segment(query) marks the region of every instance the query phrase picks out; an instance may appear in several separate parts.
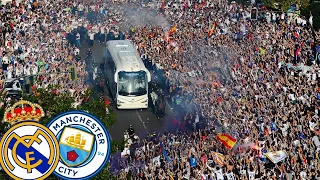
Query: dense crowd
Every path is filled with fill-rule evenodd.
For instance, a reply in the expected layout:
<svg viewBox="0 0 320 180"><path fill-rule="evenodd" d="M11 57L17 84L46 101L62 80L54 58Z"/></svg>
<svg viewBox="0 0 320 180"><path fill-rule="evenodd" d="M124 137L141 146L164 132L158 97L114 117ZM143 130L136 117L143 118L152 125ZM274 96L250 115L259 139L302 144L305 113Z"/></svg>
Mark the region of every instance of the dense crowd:
<svg viewBox="0 0 320 180"><path fill-rule="evenodd" d="M81 94L88 88L84 81L87 74L85 70L86 65L84 61L76 61L75 54L78 50L68 43L66 39L66 35L70 30L65 26L72 20L71 13L64 9L66 5L59 4L61 1L18 1L10 2L0 7L0 29L1 35L0 64L1 68L0 73L0 87L3 87L5 81L17 78L21 80L23 86L28 87L27 91L48 87L49 85L58 86L58 92L69 92L74 96L77 101L81 101ZM72 81L69 77L69 73L65 73L71 66L76 66L78 77L77 81ZM29 75L41 74L37 76L31 76ZM24 76L30 76L25 78L18 78Z"/></svg>
<svg viewBox="0 0 320 180"><path fill-rule="evenodd" d="M170 81L170 96L175 105L181 106L186 115L184 120L195 122L195 114L199 113L209 121L212 126L220 124L225 131L238 140L237 145L231 150L224 147L216 138L218 132L211 128L192 134L170 134L144 144L138 149L133 148L125 169L122 175L130 174L137 179L263 179L313 179L320 178L318 153L320 144L318 136L318 104L319 94L318 81L320 77L319 60L314 59L314 37L310 27L312 20L303 18L296 15L284 13L265 13L263 18L256 20L250 20L250 12L251 6L245 7L225 1L206 1L186 3L182 1L167 1L159 6L159 11L165 15L172 26L170 30L166 32L164 27L153 27L147 26L137 27L131 39L136 43L141 54L146 54L158 70L162 70ZM286 152L286 158L280 162L274 163L266 157L266 153L281 151ZM224 154L224 164L220 166L213 161L212 151ZM162 148L159 139L164 143Z"/></svg>
<svg viewBox="0 0 320 180"><path fill-rule="evenodd" d="M320 147L318 123L318 102L320 98L318 81L320 76L319 60L313 58L313 48L315 44L309 20L292 14L282 13L264 13L264 17L257 20L250 20L250 10L253 6L245 7L225 0L209 1L165 1L156 3L147 7L136 7L137 2L71 1L15 1L1 7L1 24L0 83L7 79L33 74L52 73L51 75L44 75L27 78L24 83L34 84L34 88L46 87L50 85L59 85L59 91L69 91L81 102L80 95L86 88L86 61L76 58L84 38L91 47L98 40L102 43L110 37L122 39L126 37L135 43L141 55L145 54L155 67L154 71L162 71L168 80L166 84L169 88L170 99L184 116L181 120L197 122L196 114L208 120L209 124L205 129L190 133L166 134L145 140L140 147L132 147L130 156L125 158L119 178L129 175L131 179L279 179L320 179L320 166L318 154ZM232 150L226 148L216 138L216 134L222 129L236 139L237 143ZM282 161L274 164L266 157L265 152L286 151L286 158ZM72 81L67 74L59 73L65 71L71 65L77 66L78 81ZM157 18L141 17L140 11L150 11L158 13ZM217 164L213 152L221 153L224 157L222 164ZM128 10L137 12L133 16L127 17ZM139 23L129 20L134 17L139 19ZM151 24L143 23L149 20ZM216 128L217 123L222 127Z"/></svg>

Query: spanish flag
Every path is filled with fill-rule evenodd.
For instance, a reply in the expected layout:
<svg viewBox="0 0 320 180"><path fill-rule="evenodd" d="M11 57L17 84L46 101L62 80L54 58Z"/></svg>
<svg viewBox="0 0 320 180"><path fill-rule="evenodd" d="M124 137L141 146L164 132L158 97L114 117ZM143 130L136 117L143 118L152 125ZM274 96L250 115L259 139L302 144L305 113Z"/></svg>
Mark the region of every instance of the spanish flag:
<svg viewBox="0 0 320 180"><path fill-rule="evenodd" d="M212 27L208 33L209 38L213 33L214 33L216 25L216 22L214 22L212 26Z"/></svg>
<svg viewBox="0 0 320 180"><path fill-rule="evenodd" d="M237 140L230 136L231 135L225 134L218 134L217 136L217 140L218 140L224 144L228 149L232 149L234 145L235 145Z"/></svg>
<svg viewBox="0 0 320 180"><path fill-rule="evenodd" d="M172 33L176 32L177 28L178 27L174 26L170 28L172 29L169 30L169 35L174 34Z"/></svg>

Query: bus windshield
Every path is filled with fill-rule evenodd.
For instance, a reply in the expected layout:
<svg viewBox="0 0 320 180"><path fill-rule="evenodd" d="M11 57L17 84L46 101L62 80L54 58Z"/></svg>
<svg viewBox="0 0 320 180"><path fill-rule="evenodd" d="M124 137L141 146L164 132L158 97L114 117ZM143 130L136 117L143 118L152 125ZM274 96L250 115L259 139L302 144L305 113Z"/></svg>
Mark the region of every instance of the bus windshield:
<svg viewBox="0 0 320 180"><path fill-rule="evenodd" d="M124 72L122 71L118 73L119 77L118 82L118 91L119 95L124 96L139 96L147 94L147 76L145 71L133 72Z"/></svg>

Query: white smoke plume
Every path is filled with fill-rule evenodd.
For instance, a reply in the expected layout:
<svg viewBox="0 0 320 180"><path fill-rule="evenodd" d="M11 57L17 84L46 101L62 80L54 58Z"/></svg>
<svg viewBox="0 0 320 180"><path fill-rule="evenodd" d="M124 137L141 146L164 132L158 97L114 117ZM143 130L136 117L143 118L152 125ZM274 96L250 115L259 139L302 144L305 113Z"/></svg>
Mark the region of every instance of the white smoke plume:
<svg viewBox="0 0 320 180"><path fill-rule="evenodd" d="M139 7L127 5L116 5L111 7L111 9L113 9L119 12L123 12L123 18L124 22L120 23L120 28L123 29L128 29L131 27L160 27L165 31L163 32L168 32L170 29L170 24L167 20L163 15L158 13L157 9L154 9L150 7Z"/></svg>

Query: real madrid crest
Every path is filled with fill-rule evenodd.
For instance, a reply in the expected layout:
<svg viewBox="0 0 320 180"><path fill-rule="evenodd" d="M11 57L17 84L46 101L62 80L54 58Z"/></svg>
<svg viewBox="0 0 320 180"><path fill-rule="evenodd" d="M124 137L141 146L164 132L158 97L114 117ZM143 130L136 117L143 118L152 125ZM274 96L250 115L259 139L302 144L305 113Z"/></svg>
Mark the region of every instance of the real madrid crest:
<svg viewBox="0 0 320 180"><path fill-rule="evenodd" d="M24 179L27 180L42 180L48 177L55 169L59 161L59 144L54 134L46 127L37 122L46 115L43 110L39 105L21 99L20 101L16 103L11 107L7 109L4 115L3 121L9 123L14 126L6 132L1 141L0 150L1 155L0 162L3 169L9 176L16 180Z"/></svg>
<svg viewBox="0 0 320 180"><path fill-rule="evenodd" d="M108 132L99 119L92 115L82 111L69 111L54 118L47 126L54 134L59 141L60 153L60 160L55 170L54 174L60 178L65 179L77 179L81 180L88 179L100 172L107 162L110 154L111 144L110 137Z"/></svg>

